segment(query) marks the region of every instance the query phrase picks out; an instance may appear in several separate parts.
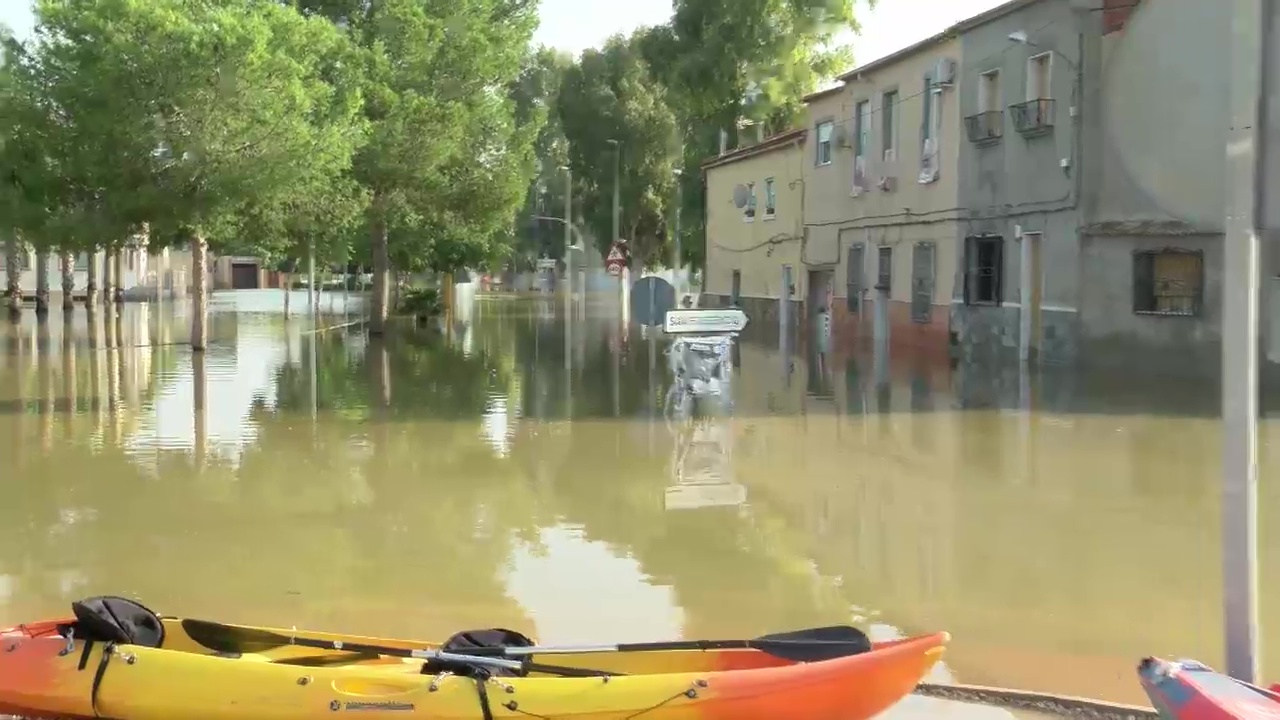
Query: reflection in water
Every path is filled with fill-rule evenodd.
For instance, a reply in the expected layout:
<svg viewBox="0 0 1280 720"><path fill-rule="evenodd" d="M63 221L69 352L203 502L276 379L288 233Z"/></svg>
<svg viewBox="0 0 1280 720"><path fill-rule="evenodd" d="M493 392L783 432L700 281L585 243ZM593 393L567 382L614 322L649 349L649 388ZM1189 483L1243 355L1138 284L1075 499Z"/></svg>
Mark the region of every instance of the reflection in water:
<svg viewBox="0 0 1280 720"><path fill-rule="evenodd" d="M620 336L607 318L583 317L569 333L557 302L485 299L472 324L400 332L370 343L344 315L284 317L279 290L256 293L214 295L209 352L194 356L184 345L186 304L129 305L38 327L31 315L6 328L0 363L0 450L8 484L0 512L0 622L65 613L69 599L88 593L129 592L160 610L232 620L434 638L468 626L506 625L554 642L744 635L855 620L879 635L950 630L956 644L931 679L1017 686L1142 703L1131 666L1145 652L1219 662L1216 397L1209 391L1080 377L1022 376L1016 369L975 371L823 355L796 359L748 342L736 347L731 411L670 415L663 400L672 377L660 358L669 340ZM1278 540L1264 523L1263 559ZM1277 504L1264 486L1263 512Z"/></svg>

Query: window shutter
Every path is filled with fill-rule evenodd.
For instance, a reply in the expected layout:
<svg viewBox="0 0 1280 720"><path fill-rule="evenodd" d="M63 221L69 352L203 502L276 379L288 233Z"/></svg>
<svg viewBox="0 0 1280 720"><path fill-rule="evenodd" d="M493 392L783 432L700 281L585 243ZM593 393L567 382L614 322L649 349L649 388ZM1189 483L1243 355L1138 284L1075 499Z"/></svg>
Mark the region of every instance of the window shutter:
<svg viewBox="0 0 1280 720"><path fill-rule="evenodd" d="M998 305L1003 303L1004 299L1003 286L1003 282L1005 266L1003 257L1005 242L1003 237L996 237L994 244L996 249L995 254L995 261L993 270L994 280L993 284L994 288L994 298L991 299Z"/></svg>

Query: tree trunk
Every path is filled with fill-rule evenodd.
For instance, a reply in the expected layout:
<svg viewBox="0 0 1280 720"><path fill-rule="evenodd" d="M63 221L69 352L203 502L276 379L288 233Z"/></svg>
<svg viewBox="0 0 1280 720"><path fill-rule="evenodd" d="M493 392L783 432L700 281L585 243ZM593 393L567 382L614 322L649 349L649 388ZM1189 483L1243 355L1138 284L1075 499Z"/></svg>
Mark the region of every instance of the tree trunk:
<svg viewBox="0 0 1280 720"><path fill-rule="evenodd" d="M71 312L74 308L73 294L75 287L74 279L75 258L75 254L70 252L63 252L60 257L61 284L62 290L62 306L65 312Z"/></svg>
<svg viewBox="0 0 1280 720"><path fill-rule="evenodd" d="M388 316L389 284L390 279L386 219L379 205L378 200L375 196L374 219L371 235L371 248L373 260L373 281L372 306L369 331L371 335L384 335L386 322Z"/></svg>
<svg viewBox="0 0 1280 720"><path fill-rule="evenodd" d="M123 250L117 249L112 255L113 273L114 281L114 291L111 300L117 303L122 303L124 299L124 293Z"/></svg>
<svg viewBox="0 0 1280 720"><path fill-rule="evenodd" d="M290 307L291 303L291 293L292 279L290 273L284 272L281 275L282 279L281 283L284 290L284 314L286 318L290 316L291 311Z"/></svg>
<svg viewBox="0 0 1280 720"><path fill-rule="evenodd" d="M39 318L48 314L50 302L49 263L49 253L42 251L38 251L36 261L37 286L36 291L36 313Z"/></svg>
<svg viewBox="0 0 1280 720"><path fill-rule="evenodd" d="M105 306L112 302L113 294L113 290L117 279L113 277L112 252L111 247L105 247L102 257L102 299Z"/></svg>
<svg viewBox="0 0 1280 720"><path fill-rule="evenodd" d="M5 293L10 311L17 312L21 310L22 294L20 283L22 259L20 255L22 251L16 237L11 235L7 238L5 246L6 258L6 288Z"/></svg>
<svg viewBox="0 0 1280 720"><path fill-rule="evenodd" d="M86 296L85 303L87 308L93 308L96 304L97 300L98 282L96 260L96 248L87 253L86 292Z"/></svg>
<svg viewBox="0 0 1280 720"><path fill-rule="evenodd" d="M206 268L207 260L207 240L199 233L193 235L189 245L192 258L192 292L193 302L191 344L194 351L201 352L206 349L208 339L206 318L207 306L208 277Z"/></svg>

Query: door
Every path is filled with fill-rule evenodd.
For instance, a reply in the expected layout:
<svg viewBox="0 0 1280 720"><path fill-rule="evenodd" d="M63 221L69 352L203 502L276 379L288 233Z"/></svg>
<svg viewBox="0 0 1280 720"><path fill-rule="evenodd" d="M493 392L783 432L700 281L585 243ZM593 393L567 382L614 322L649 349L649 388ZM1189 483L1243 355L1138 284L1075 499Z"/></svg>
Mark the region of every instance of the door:
<svg viewBox="0 0 1280 720"><path fill-rule="evenodd" d="M1019 344L1021 359L1031 360L1039 356L1041 350L1043 281L1042 259L1043 234L1039 232L1024 232L1022 236L1021 259L1021 282L1020 297L1022 310L1021 325L1022 338Z"/></svg>
<svg viewBox="0 0 1280 720"><path fill-rule="evenodd" d="M259 287L258 266L253 263L233 263L231 268L232 272L232 289L256 289Z"/></svg>

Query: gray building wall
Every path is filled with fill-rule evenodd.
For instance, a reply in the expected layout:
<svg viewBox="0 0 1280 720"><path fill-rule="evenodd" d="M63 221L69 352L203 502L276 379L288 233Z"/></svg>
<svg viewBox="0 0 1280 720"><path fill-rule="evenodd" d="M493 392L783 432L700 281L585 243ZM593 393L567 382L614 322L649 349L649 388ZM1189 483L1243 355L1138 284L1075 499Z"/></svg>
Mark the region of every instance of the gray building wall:
<svg viewBox="0 0 1280 720"><path fill-rule="evenodd" d="M1154 370L1217 372L1221 352L1222 250L1230 49L1230 15L1217 3L1200 0L1149 0L1136 7L1123 29L1102 38L1103 77L1099 93L1101 125L1087 152L1098 170L1087 189L1081 241L1081 353L1091 364L1141 366ZM1135 309L1135 257L1138 252L1164 249L1201 251L1200 310L1189 316L1142 314Z"/></svg>
<svg viewBox="0 0 1280 720"><path fill-rule="evenodd" d="M1041 361L1054 364L1074 362L1077 352L1080 262L1078 236L1081 195L1086 178L1081 165L1087 166L1086 136L1094 125L1088 100L1099 82L1099 12L1081 12L1071 0L1044 0L1028 3L1014 3L980 17L961 29L962 66L959 99L962 117L978 116L982 75L999 70L1000 139L974 138L962 126L959 200L970 212L966 235L994 234L1003 238L1002 298L999 306L965 304L964 287L967 264L962 246L951 317L954 354L969 360L1017 355L1021 343L1022 283L1022 253L1019 232L1040 233L1040 331L1026 340ZM1028 59L1050 51L1051 129L1030 133L1018 132L1010 106L1027 101ZM1026 32L1028 44L1010 41L1010 33Z"/></svg>

